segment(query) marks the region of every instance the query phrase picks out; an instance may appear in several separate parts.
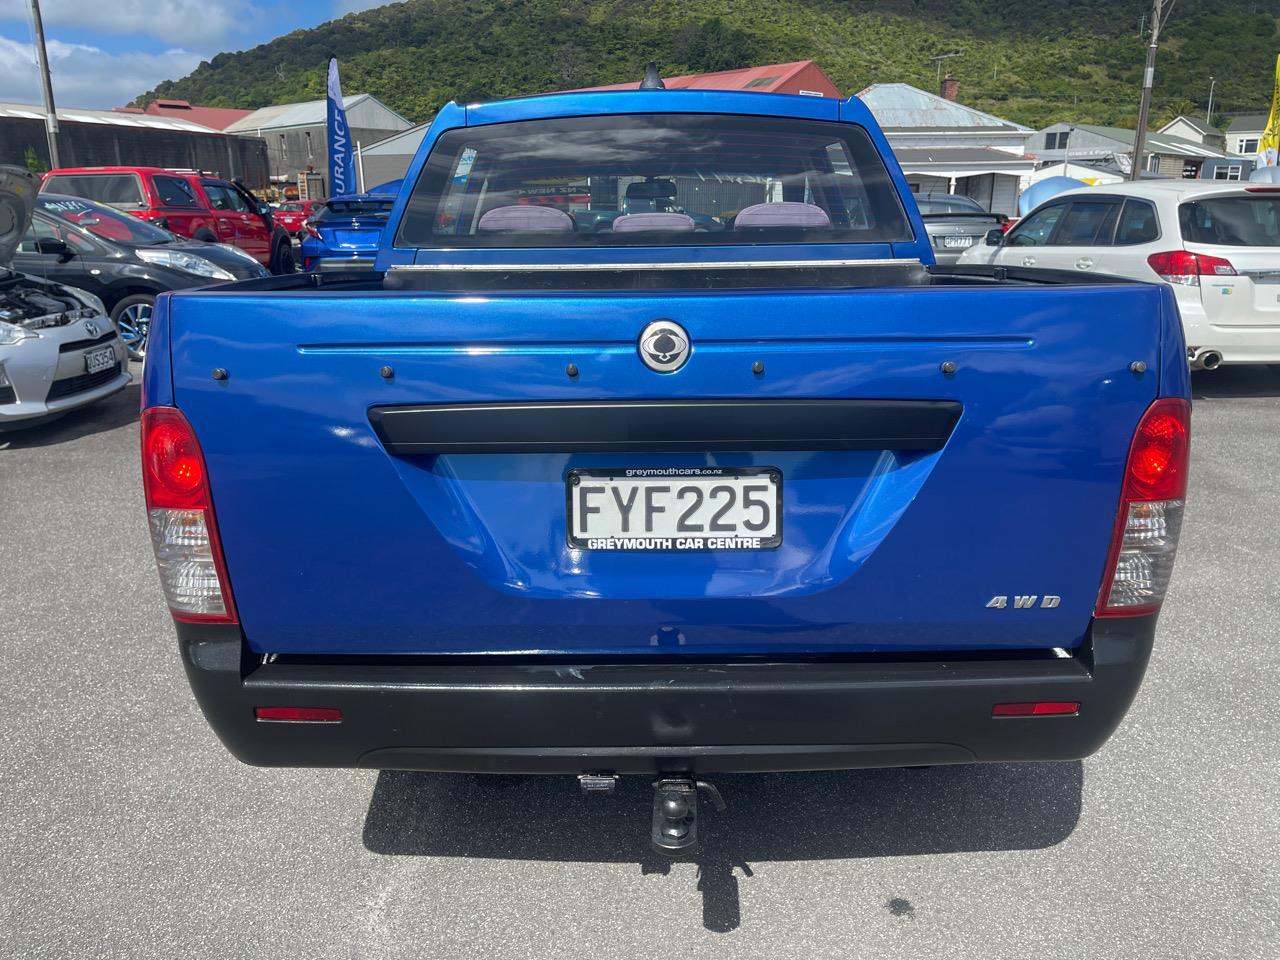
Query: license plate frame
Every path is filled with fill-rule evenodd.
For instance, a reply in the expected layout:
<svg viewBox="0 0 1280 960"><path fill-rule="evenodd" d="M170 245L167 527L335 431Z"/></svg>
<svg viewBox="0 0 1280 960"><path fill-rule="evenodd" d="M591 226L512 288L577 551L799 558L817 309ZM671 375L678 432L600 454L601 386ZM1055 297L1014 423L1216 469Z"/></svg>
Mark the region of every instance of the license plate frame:
<svg viewBox="0 0 1280 960"><path fill-rule="evenodd" d="M949 249L967 249L975 245L977 238L966 235L960 235L958 236L944 236L942 239L944 248Z"/></svg>
<svg viewBox="0 0 1280 960"><path fill-rule="evenodd" d="M108 370L117 364L114 347L105 347L87 350L84 354L85 369L87 374L95 374Z"/></svg>
<svg viewBox="0 0 1280 960"><path fill-rule="evenodd" d="M773 550L781 547L783 535L783 474L776 466L743 467L574 468L565 475L565 532L569 547L594 553L698 553L721 552L734 553L755 550ZM697 520L704 529L665 532L639 531L618 537L579 535L575 498L584 483L592 480L620 482L640 487L683 481L685 486L706 487L727 485L735 489L734 504L752 478L760 478L773 494L765 494L772 509L772 534L764 537L737 526L734 532L705 529L710 518L703 501ZM681 516L663 510L674 523ZM633 509L638 508L641 495L636 491ZM670 500L678 499L678 491L672 491ZM601 545L607 541L617 541L617 545Z"/></svg>

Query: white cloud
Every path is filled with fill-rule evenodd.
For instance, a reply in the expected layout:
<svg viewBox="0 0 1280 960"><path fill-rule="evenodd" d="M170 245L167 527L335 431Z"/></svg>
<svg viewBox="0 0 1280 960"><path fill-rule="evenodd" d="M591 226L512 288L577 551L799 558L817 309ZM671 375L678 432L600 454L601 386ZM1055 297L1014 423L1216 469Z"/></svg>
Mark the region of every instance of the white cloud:
<svg viewBox="0 0 1280 960"><path fill-rule="evenodd" d="M56 103L61 107L109 107L121 105L165 79L179 78L191 72L202 59L200 55L179 48L157 53L131 52L111 54L96 47L50 40L47 45ZM4 77L3 98L22 102L39 103L42 97L33 46L0 36L0 77Z"/></svg>
<svg viewBox="0 0 1280 960"><path fill-rule="evenodd" d="M195 37L203 45L214 44L231 33L258 19L257 4L250 0L83 0L42 0L41 10L46 29L67 26L111 34L132 35L144 34L169 43ZM17 16L10 18L8 10L0 14L0 19L27 19L26 5L13 2Z"/></svg>

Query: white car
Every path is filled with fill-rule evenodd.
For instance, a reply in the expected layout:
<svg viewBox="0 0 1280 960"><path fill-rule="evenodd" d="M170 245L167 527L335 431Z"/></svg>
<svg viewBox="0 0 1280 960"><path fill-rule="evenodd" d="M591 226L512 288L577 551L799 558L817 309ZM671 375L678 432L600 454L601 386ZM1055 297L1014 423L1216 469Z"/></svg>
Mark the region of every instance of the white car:
<svg viewBox="0 0 1280 960"><path fill-rule="evenodd" d="M984 263L1110 274L1148 281L1165 280L1175 288L1192 369L1212 369L1223 363L1280 363L1280 186L1202 181L1167 180L1116 184L1065 191L1039 206L1003 237L993 232L959 259L962 264Z"/></svg>
<svg viewBox="0 0 1280 960"><path fill-rule="evenodd" d="M114 394L130 383L127 351L101 301L91 294L9 269L9 261L30 224L39 182L36 176L18 167L0 167L0 430L16 426L28 426Z"/></svg>

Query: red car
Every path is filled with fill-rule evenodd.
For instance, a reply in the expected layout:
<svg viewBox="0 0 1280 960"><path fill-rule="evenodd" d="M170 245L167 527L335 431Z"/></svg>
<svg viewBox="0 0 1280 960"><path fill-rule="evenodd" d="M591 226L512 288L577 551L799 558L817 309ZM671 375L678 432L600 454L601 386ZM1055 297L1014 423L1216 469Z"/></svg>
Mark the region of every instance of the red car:
<svg viewBox="0 0 1280 960"><path fill-rule="evenodd" d="M273 215L275 223L292 236L299 236L303 233L305 222L319 211L325 205L323 200L308 199L304 200L288 201L281 203Z"/></svg>
<svg viewBox="0 0 1280 960"><path fill-rule="evenodd" d="M230 244L240 248L277 275L295 272L295 261L290 236L274 220L269 206L260 202L241 184L196 171L159 168L159 167L107 167L61 168L46 174L40 191L68 194L104 203L153 223L176 234L198 240Z"/></svg>

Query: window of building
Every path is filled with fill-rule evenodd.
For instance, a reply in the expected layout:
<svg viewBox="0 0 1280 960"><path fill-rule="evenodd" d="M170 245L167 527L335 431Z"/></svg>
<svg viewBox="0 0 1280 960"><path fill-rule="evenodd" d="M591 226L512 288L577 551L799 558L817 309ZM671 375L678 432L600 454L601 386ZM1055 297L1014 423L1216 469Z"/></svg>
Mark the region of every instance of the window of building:
<svg viewBox="0 0 1280 960"><path fill-rule="evenodd" d="M1240 140L1240 153L1247 154L1256 153L1258 149L1259 138L1248 138Z"/></svg>
<svg viewBox="0 0 1280 960"><path fill-rule="evenodd" d="M308 160L314 160L314 154L312 144L312 135L311 131L306 131L305 134Z"/></svg>
<svg viewBox="0 0 1280 960"><path fill-rule="evenodd" d="M1199 175L1200 163L1196 161L1183 161L1181 176L1184 179L1197 179Z"/></svg>
<svg viewBox="0 0 1280 960"><path fill-rule="evenodd" d="M778 75L756 78L750 81L745 85L744 89L757 88L767 86L777 81L779 77Z"/></svg>
<svg viewBox="0 0 1280 960"><path fill-rule="evenodd" d="M1045 139L1045 150L1053 150L1066 149L1071 131L1046 132Z"/></svg>
<svg viewBox="0 0 1280 960"><path fill-rule="evenodd" d="M281 159L286 162L288 161L288 154L286 138L284 134L279 134Z"/></svg>
<svg viewBox="0 0 1280 960"><path fill-rule="evenodd" d="M1213 179L1218 180L1240 181L1242 177L1242 165L1236 164L1231 165L1222 165L1215 167Z"/></svg>

